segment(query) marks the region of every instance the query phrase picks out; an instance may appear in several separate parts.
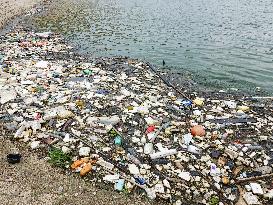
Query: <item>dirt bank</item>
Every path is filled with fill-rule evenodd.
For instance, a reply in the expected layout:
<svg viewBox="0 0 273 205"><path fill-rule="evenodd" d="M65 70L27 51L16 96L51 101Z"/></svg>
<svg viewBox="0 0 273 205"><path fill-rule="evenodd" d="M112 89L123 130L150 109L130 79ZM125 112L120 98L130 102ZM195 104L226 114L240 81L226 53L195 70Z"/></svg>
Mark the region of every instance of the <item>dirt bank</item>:
<svg viewBox="0 0 273 205"><path fill-rule="evenodd" d="M66 204L64 205L80 204L84 205L91 204L95 205L98 204L102 205L107 204L150 204L139 197L128 197L123 194L120 194L116 192L95 188L91 183L77 177L64 174L62 174L62 170L53 168L43 159L39 159L38 154L30 153L26 147L23 147L17 143L12 142L0 138L0 204L11 205L34 205L44 204L49 205ZM21 164L11 165L6 162L6 154L9 154L10 149L15 147L19 149L23 157Z"/></svg>

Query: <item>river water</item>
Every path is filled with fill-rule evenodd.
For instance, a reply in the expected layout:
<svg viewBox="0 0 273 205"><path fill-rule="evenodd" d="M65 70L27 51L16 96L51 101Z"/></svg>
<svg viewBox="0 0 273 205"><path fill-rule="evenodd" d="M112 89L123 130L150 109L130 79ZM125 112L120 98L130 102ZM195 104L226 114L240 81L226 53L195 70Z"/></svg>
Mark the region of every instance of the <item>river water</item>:
<svg viewBox="0 0 273 205"><path fill-rule="evenodd" d="M273 0L267 0L146 0L59 0L52 3L46 13L42 13L32 19L34 26L41 30L51 30L63 33L68 41L76 47L80 53L88 54L94 56L127 56L146 60L161 67L164 59L168 68L181 72L191 73L194 80L204 86L220 88L227 87L234 87L247 90L251 90L258 86L273 94Z"/></svg>

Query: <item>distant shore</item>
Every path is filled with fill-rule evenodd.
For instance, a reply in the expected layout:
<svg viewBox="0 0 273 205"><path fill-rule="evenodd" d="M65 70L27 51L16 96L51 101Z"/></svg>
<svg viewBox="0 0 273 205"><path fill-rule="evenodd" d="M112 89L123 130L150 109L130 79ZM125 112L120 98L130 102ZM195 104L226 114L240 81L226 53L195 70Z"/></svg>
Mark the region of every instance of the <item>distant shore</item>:
<svg viewBox="0 0 273 205"><path fill-rule="evenodd" d="M8 22L8 21L17 16L21 14L31 8L36 4L42 1L43 0L0 0L0 29L4 27Z"/></svg>

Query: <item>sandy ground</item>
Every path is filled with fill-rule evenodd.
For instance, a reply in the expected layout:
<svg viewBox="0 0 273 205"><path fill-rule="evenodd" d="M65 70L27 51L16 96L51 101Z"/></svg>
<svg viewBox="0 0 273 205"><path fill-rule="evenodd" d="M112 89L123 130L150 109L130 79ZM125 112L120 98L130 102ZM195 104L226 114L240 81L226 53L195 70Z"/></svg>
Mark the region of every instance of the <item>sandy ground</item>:
<svg viewBox="0 0 273 205"><path fill-rule="evenodd" d="M5 25L7 21L14 17L19 15L23 12L32 7L37 3L38 3L42 0L0 0L0 28L1 28Z"/></svg>
<svg viewBox="0 0 273 205"><path fill-rule="evenodd" d="M3 205L72 205L76 204L85 205L103 205L118 204L122 205L131 204L151 204L146 200L136 196L132 196L130 197L112 190L107 190L92 186L92 183L81 178L76 175L66 175L63 170L52 166L42 158L43 159L38 158L39 154L31 152L25 147L20 147L18 143L11 142L6 140L0 139L0 204ZM6 154L8 154L13 147L18 147L23 157L22 161L18 164L12 165L6 161Z"/></svg>

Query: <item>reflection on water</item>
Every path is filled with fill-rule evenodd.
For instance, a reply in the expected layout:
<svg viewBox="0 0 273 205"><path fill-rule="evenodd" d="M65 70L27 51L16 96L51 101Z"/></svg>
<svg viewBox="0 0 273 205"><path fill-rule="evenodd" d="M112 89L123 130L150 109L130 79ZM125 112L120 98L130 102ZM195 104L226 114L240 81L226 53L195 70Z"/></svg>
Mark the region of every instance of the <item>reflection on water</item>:
<svg viewBox="0 0 273 205"><path fill-rule="evenodd" d="M97 56L123 55L147 60L160 66L164 58L167 65L182 72L190 71L197 80L205 85L221 87L230 86L249 88L260 86L272 92L273 88L273 6L272 0L197 0L193 1L187 0L59 0L52 3L47 13L34 18L33 23L40 29L58 31L64 33L68 40L78 48L80 52Z"/></svg>

